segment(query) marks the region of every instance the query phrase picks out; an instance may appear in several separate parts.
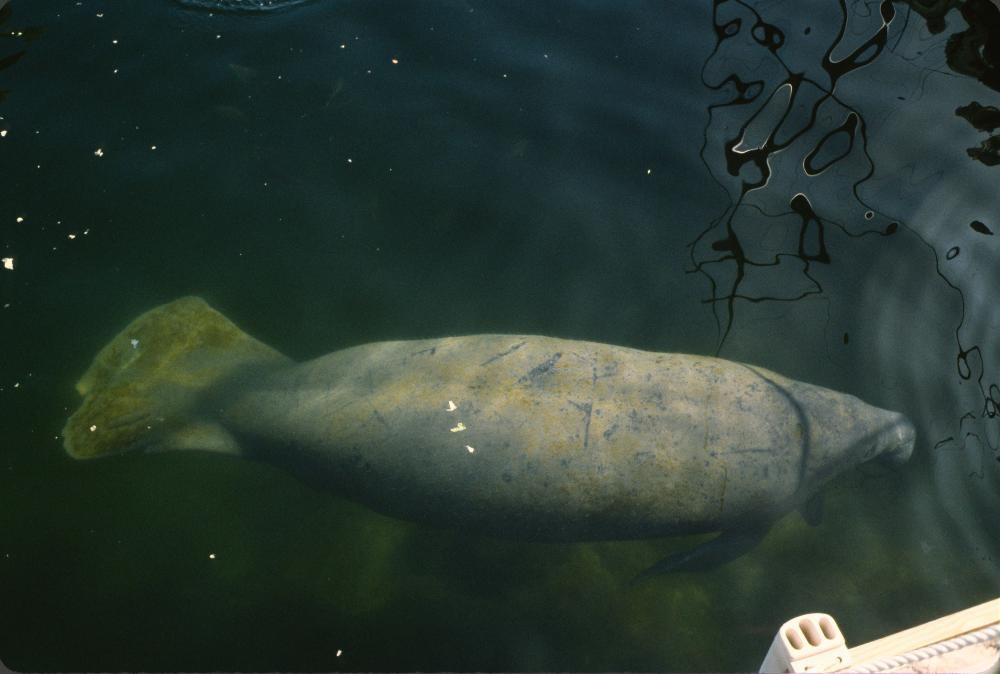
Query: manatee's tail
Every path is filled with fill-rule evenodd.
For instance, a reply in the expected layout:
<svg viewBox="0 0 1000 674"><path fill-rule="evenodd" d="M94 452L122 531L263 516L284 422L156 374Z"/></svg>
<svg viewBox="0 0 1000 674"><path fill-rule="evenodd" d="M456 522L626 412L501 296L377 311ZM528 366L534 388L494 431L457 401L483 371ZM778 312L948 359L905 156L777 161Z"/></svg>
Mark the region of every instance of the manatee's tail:
<svg viewBox="0 0 1000 674"><path fill-rule="evenodd" d="M93 458L140 449L151 451L170 449L192 448L235 452L236 444L221 427L198 414L197 405L200 395L206 388L251 366L265 367L288 362L286 357L246 334L198 297L185 297L146 312L132 322L98 353L90 367L75 386L83 400L79 408L67 421L63 431L65 451L75 459Z"/></svg>

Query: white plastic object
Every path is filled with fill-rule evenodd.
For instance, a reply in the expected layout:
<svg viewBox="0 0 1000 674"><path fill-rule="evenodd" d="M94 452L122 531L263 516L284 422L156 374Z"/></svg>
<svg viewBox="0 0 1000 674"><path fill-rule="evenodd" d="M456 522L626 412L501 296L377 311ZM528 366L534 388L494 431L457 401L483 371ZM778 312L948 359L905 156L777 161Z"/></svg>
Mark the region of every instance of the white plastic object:
<svg viewBox="0 0 1000 674"><path fill-rule="evenodd" d="M792 619L784 623L779 629L766 656L759 669L760 673L775 674L794 672L825 672L847 668L850 664L850 656L843 636L833 617L824 613L810 613Z"/></svg>

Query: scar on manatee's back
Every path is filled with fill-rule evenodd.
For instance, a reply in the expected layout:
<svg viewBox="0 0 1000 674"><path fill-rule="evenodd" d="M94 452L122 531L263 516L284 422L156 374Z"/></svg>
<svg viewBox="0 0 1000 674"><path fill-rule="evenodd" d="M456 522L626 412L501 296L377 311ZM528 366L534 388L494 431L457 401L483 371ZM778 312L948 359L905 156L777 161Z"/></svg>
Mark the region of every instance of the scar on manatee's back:
<svg viewBox="0 0 1000 674"><path fill-rule="evenodd" d="M525 345L527 341L521 341L508 349L500 353L496 354L489 358L485 361L479 364L480 366L484 366L489 364L514 352Z"/></svg>
<svg viewBox="0 0 1000 674"><path fill-rule="evenodd" d="M552 371L555 365L562 356L562 352L556 352L545 361L534 367L525 375L518 379L518 383L538 383L539 379Z"/></svg>
<svg viewBox="0 0 1000 674"><path fill-rule="evenodd" d="M587 448L589 444L589 431L592 413L592 405L590 402L578 403L572 400L568 400L569 403L584 414L584 434L583 447Z"/></svg>

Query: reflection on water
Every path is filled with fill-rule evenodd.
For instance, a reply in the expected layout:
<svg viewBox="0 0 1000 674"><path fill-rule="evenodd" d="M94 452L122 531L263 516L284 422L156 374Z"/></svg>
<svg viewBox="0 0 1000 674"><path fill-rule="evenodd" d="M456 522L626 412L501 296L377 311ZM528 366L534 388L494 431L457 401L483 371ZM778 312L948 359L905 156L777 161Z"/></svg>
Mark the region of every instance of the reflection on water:
<svg viewBox="0 0 1000 674"><path fill-rule="evenodd" d="M737 319L738 306L748 302L792 302L825 295L822 265L841 264L840 255L853 256L852 248L870 248L884 244L877 239L895 234L899 225L880 216L857 193L874 171L867 143L865 118L837 91L842 79L878 59L887 43L888 28L896 13L890 0L883 1L876 16L854 17L830 3L793 18L778 13L780 25L770 23L749 4L720 1L713 4L717 43L703 70L706 85L727 97L712 107L703 158L732 199L726 211L696 239L691 251L695 269L710 280L712 305L721 325L720 341L724 343Z"/></svg>
<svg viewBox="0 0 1000 674"><path fill-rule="evenodd" d="M720 324L720 349L769 303L820 301L826 357L839 361L848 350L858 352L886 388L881 396L918 419L928 474L915 477L910 502L913 527L925 538L956 523L962 542L942 543L997 582L996 547L1000 490L996 329L993 292L998 253L992 235L998 224L994 137L962 153L973 138L961 121L988 133L998 127L996 107L978 101L997 101L996 94L947 70L970 75L996 91L996 27L1000 14L995 4L971 0L952 13L932 13L927 3L918 3L929 23L891 3L813 3L807 13L772 4L716 2L713 9L717 44L704 69L705 84L725 95L712 107L702 157L730 196L730 205L692 245L693 269L710 280L709 298Z"/></svg>
<svg viewBox="0 0 1000 674"><path fill-rule="evenodd" d="M190 8L211 11L234 12L265 12L282 10L311 1L309 0L175 0L182 6Z"/></svg>
<svg viewBox="0 0 1000 674"><path fill-rule="evenodd" d="M997 317L998 252L996 10L989 0L918 2L525 3L203 2L113 3L14 0L1 10L0 137L0 251L14 268L0 268L0 426L0 494L0 604L0 660L19 669L318 670L752 670L759 664L778 624L801 612L828 611L853 644L986 599L1000 583ZM185 294L202 295L247 331L300 361L359 343L482 333L530 333L743 360L907 414L918 428L914 458L903 468L867 464L830 482L818 526L793 513L779 520L759 548L711 572L668 574L636 589L624 586L635 573L704 539L578 544L513 542L410 525L309 488L266 466L195 452L125 456L82 465L65 458L59 430L77 402L71 385L115 330L142 311ZM18 26L46 26L28 49Z"/></svg>

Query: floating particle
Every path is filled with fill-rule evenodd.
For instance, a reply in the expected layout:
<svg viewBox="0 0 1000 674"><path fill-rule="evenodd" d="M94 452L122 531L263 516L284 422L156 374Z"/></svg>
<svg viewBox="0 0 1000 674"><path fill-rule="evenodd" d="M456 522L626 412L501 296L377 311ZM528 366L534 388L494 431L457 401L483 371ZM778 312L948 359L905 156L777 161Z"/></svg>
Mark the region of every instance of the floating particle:
<svg viewBox="0 0 1000 674"><path fill-rule="evenodd" d="M14 257L5 257L1 260L3 265L4 269L11 271L14 270Z"/></svg>
<svg viewBox="0 0 1000 674"><path fill-rule="evenodd" d="M91 425L89 428L90 432L94 432L97 430L97 426L95 425Z"/></svg>
<svg viewBox="0 0 1000 674"><path fill-rule="evenodd" d="M447 410L449 411L453 411L458 408L457 407L453 401L449 400L448 403Z"/></svg>
<svg viewBox="0 0 1000 674"><path fill-rule="evenodd" d="M456 432L460 432L466 430L464 423L460 422L458 422L456 426L450 429L449 430L454 433Z"/></svg>
<svg viewBox="0 0 1000 674"><path fill-rule="evenodd" d="M98 148L94 151L94 155L98 157L102 157L104 156L104 152L102 148Z"/></svg>
<svg viewBox="0 0 1000 674"><path fill-rule="evenodd" d="M465 445L465 447L470 454L474 453L475 452L475 448L471 447L473 446Z"/></svg>

